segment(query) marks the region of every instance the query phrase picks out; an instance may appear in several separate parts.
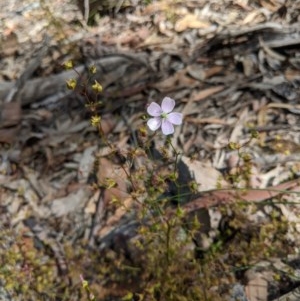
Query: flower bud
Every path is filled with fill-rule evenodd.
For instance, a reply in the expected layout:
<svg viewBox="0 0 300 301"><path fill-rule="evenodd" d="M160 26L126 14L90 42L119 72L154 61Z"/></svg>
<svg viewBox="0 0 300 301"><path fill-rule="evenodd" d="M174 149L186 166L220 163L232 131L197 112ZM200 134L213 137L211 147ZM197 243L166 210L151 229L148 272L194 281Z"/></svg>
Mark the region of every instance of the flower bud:
<svg viewBox="0 0 300 301"><path fill-rule="evenodd" d="M76 87L77 83L76 79L70 79L66 81L67 88L70 90L74 90Z"/></svg>
<svg viewBox="0 0 300 301"><path fill-rule="evenodd" d="M101 85L95 80L95 82L92 86L92 89L97 93L101 93L103 89Z"/></svg>

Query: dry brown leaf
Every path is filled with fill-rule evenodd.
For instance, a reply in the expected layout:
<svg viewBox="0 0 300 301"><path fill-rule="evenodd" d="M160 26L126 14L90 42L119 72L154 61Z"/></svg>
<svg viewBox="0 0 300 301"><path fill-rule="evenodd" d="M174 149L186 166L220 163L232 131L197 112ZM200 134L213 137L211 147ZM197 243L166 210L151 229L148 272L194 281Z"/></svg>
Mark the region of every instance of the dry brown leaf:
<svg viewBox="0 0 300 301"><path fill-rule="evenodd" d="M116 125L116 120L111 114L107 114L102 117L101 124L103 132L106 135L112 132Z"/></svg>
<svg viewBox="0 0 300 301"><path fill-rule="evenodd" d="M105 225L106 226L101 227L101 228L98 234L101 237L103 237L119 224L121 223L119 223L121 219L128 211L132 206L133 202L132 198L130 196L122 201L122 205L116 209L116 210L113 215L109 217Z"/></svg>
<svg viewBox="0 0 300 301"><path fill-rule="evenodd" d="M13 143L18 136L19 130L20 132L20 126L14 126L16 127L12 127L0 129L0 143L5 143L9 144Z"/></svg>
<svg viewBox="0 0 300 301"><path fill-rule="evenodd" d="M229 123L228 121L217 118L196 118L186 117L185 120L186 122L190 122L196 124L213 124L228 125Z"/></svg>
<svg viewBox="0 0 300 301"><path fill-rule="evenodd" d="M0 106L0 128L14 126L19 124L21 120L22 115L21 104L18 102L8 102L10 103L5 103L1 105Z"/></svg>
<svg viewBox="0 0 300 301"><path fill-rule="evenodd" d="M300 184L299 179L295 180L292 180L288 182L271 187L267 187L263 190L259 189L250 189L246 191L241 191L233 189L224 190L208 192L195 198L194 200L186 204L183 208L188 212L189 212L203 208L207 208L217 206L223 204L228 204L235 201L240 200L247 202L262 202L282 194L287 190L292 191L298 191Z"/></svg>
<svg viewBox="0 0 300 301"><path fill-rule="evenodd" d="M148 46L155 45L167 44L172 43L172 38L166 37L162 37L157 34L158 33L154 33L147 38L146 38L144 42L139 45L139 47L144 47Z"/></svg>
<svg viewBox="0 0 300 301"><path fill-rule="evenodd" d="M198 64L188 65L187 70L188 74L194 78L202 81L213 76L214 75L220 73L223 69L223 67L221 66L214 66L210 68L206 69L204 69L202 65Z"/></svg>
<svg viewBox="0 0 300 301"><path fill-rule="evenodd" d="M225 87L222 85L218 85L220 86L217 86L202 90L199 92L193 93L191 97L191 100L194 101L200 101L205 99L212 95L213 95L223 90L224 90Z"/></svg>
<svg viewBox="0 0 300 301"><path fill-rule="evenodd" d="M179 87L195 87L199 82L186 75L186 70L184 69L177 72L172 76L164 80L153 85L152 84L153 87L158 89L162 92L166 92L169 91L174 90L175 86L178 90Z"/></svg>
<svg viewBox="0 0 300 301"><path fill-rule="evenodd" d="M284 72L284 74L285 78L290 82L294 80L300 80L300 72L299 70L295 70L290 68L288 69Z"/></svg>
<svg viewBox="0 0 300 301"><path fill-rule="evenodd" d="M174 5L174 2L172 3L173 0L169 1L155 1L146 6L144 10L143 11L143 15L145 15L157 13L161 11L170 10L170 5L171 7L173 3Z"/></svg>
<svg viewBox="0 0 300 301"><path fill-rule="evenodd" d="M257 22L256 21L255 19L259 16L261 16L261 11L259 10L255 10L253 11L247 15L245 19L242 22L243 25L249 24L251 25Z"/></svg>
<svg viewBox="0 0 300 301"><path fill-rule="evenodd" d="M99 199L99 198L101 191L99 190L97 190L89 199L86 204L84 208L84 212L87 214L94 214L96 212L97 206L96 204Z"/></svg>
<svg viewBox="0 0 300 301"><path fill-rule="evenodd" d="M245 292L247 297L249 301L267 301L268 299L268 282L266 281L261 273L255 273L248 282L246 286L245 287Z"/></svg>
<svg viewBox="0 0 300 301"><path fill-rule="evenodd" d="M256 65L254 60L253 57L248 55L241 58L241 61L243 65L243 70L246 77L249 77L255 73L255 69Z"/></svg>
<svg viewBox="0 0 300 301"><path fill-rule="evenodd" d="M94 146L87 147L84 151L81 158L79 162L78 173L78 182L82 184L83 184L87 183L89 175L90 175L93 170L94 160L95 162L95 157L94 152L95 152L97 148L98 147L94 145Z"/></svg>
<svg viewBox="0 0 300 301"><path fill-rule="evenodd" d="M231 133L229 140L231 142L240 142L240 137L241 139L243 129L247 120L249 110L246 106L240 113L239 111L238 121L236 122L234 127Z"/></svg>
<svg viewBox="0 0 300 301"><path fill-rule="evenodd" d="M116 187L111 187L113 188L106 189L104 199L105 203L107 204L114 200L121 201L128 197L127 186L126 180L127 176L124 170L118 165L114 164L109 160L105 158L100 158L99 160L97 176L99 184L106 186L108 181L112 180L116 183Z"/></svg>
<svg viewBox="0 0 300 301"><path fill-rule="evenodd" d="M55 199L51 204L51 210L53 214L57 217L60 217L68 214L77 210L82 209L85 205L92 191L88 188L79 188L76 192L68 194L68 195L62 198Z"/></svg>
<svg viewBox="0 0 300 301"><path fill-rule="evenodd" d="M235 3L236 5L240 6L243 10L247 11L251 11L253 9L248 5L247 1L240 0L236 0Z"/></svg>
<svg viewBox="0 0 300 301"><path fill-rule="evenodd" d="M269 0L265 1L266 0L260 0L260 5L261 5L266 9L273 13L277 11L281 5L282 4L274 1Z"/></svg>
<svg viewBox="0 0 300 301"><path fill-rule="evenodd" d="M219 183L223 186L221 187L226 187L227 185L226 181L223 178L221 173L215 169L212 165L208 163L204 163L199 161L190 159L189 157L183 156L182 156L181 160L187 167L190 173L196 182L199 186L199 191L204 191L211 190L216 188ZM180 174L180 169L179 172Z"/></svg>
<svg viewBox="0 0 300 301"><path fill-rule="evenodd" d="M18 49L19 46L17 34L13 32L11 32L1 41L0 46L0 52L2 55L3 56L10 56L15 54Z"/></svg>
<svg viewBox="0 0 300 301"><path fill-rule="evenodd" d="M159 28L159 32L162 34L168 36L166 37L170 37L174 36L174 32L168 28L166 23L165 20L161 20L163 21L160 21L158 26Z"/></svg>
<svg viewBox="0 0 300 301"><path fill-rule="evenodd" d="M280 54L272 49L265 43L261 37L259 37L259 41L260 45L264 50L268 56L272 57L272 58L282 62L286 60L286 56Z"/></svg>
<svg viewBox="0 0 300 301"><path fill-rule="evenodd" d="M149 31L150 30L145 27L141 27L137 32L131 30L126 32L122 32L119 36L114 39L116 43L120 45L124 45L132 47L134 47L140 43L148 37L150 33Z"/></svg>
<svg viewBox="0 0 300 301"><path fill-rule="evenodd" d="M187 14L181 19L176 22L174 28L176 32L182 32L187 29L200 29L207 28L212 25L208 22L203 20L199 20L199 18L194 14Z"/></svg>
<svg viewBox="0 0 300 301"><path fill-rule="evenodd" d="M133 23L142 24L144 24L151 21L151 17L148 15L143 15L145 16L140 15L128 14L126 14L126 19Z"/></svg>

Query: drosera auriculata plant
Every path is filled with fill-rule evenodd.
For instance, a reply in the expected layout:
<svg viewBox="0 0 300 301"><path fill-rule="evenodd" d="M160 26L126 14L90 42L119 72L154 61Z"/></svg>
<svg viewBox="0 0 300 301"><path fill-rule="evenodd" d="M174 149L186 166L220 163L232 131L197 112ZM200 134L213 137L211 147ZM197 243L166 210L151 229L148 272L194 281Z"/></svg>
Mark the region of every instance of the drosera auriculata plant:
<svg viewBox="0 0 300 301"><path fill-rule="evenodd" d="M246 207L257 205L240 201L239 194L245 192L240 188L251 189L250 181L252 161L250 155L243 151L257 135L256 131L251 133L249 142L243 144L229 143L229 148L238 152L240 159L235 173L226 176L237 193L233 197L232 204L218 206L218 210L229 217L229 227L223 236L219 235L209 248L203 251L195 242L202 232L203 221L197 216L197 212L191 217L184 204L179 201L185 197L180 193L182 185L178 179L178 163L179 153L174 147L172 142L175 126L183 124L183 114L175 111L175 100L168 96L163 98L161 104L152 101L145 111L150 115L144 125L138 129L137 145L130 145L127 151L119 150L112 136L106 135L102 128L102 117L101 112L103 87L94 77L97 70L96 66L90 66L87 80L83 80L74 67L72 61L64 63L65 69L73 69L78 76L68 80L66 84L69 89L79 93L85 97L86 101L85 107L91 114L90 122L98 131L101 146L109 148L112 155L119 155L119 166L124 172L134 206L126 208L124 200L110 200L113 206L122 206L129 214L131 220L137 221L136 236L132 239L121 237L122 242L121 246L116 245L113 249L105 250L86 248L86 241L76 241L76 247L70 242L64 244L66 261L69 261L69 274L74 280L80 278L81 286L77 290L64 284L48 265L40 264L34 248L32 257L27 256L25 273L30 270L31 279L20 279L20 285L16 285L16 262L22 263L22 256L18 250L18 238L14 244L17 252L0 251L0 262L2 275L0 281L14 297L21 293L24 300L32 297L39 298L42 293L46 300L53 300L55 293L57 298L63 295L60 300L79 300L76 294L80 291L80 300L99 301L117 300L162 301L223 301L232 284L237 284L234 274L237 269L246 269L260 260L267 259L294 246L289 246L285 234L289 225L277 214L259 227L248 222ZM161 131L166 137L164 144L158 151L161 155L160 159L153 159L150 145L155 136L148 133L147 126L151 132ZM107 189L116 188L116 179L107 179L103 184L96 178L90 189ZM56 282L62 286L58 289L50 286ZM171 194L170 189L171 184L176 187ZM198 183L193 183L197 193ZM95 154L95 166L98 158ZM50 275L48 280L45 274Z"/></svg>
<svg viewBox="0 0 300 301"><path fill-rule="evenodd" d="M140 222L140 226L137 231L140 238L131 243L139 250L134 254L139 254L140 260L136 258L130 262L126 259L118 259L117 270L126 277L110 275L111 279L136 281L137 274L140 281L133 290L129 289L127 294L123 295L123 300L133 300L137 297L139 301L150 299L156 301L166 300L183 301L195 300L204 301L210 300L219 301L224 300L216 288L234 283L234 277L223 278L214 271L222 267L223 275L232 274L232 262L223 255L230 249L230 258L236 256L240 262L236 262L236 266L246 266L253 263L253 254L264 243L254 240L249 244L236 244L227 249L226 244L221 238L199 257L197 257L198 251L193 242L195 236L201 230L202 222L195 217L194 220L186 220L187 216L184 208L178 202L174 211L168 211L173 197L167 193L166 181L171 181L179 188L177 164L180 153L174 148L171 140L175 130L174 126L183 124L183 114L179 112L174 112L175 100L168 96L162 99L161 105L156 102L151 102L147 108L148 118L146 123L151 132L155 132L161 129L162 134L166 136L165 145L160 151L164 160L173 167L162 171L153 161L148 151L149 142L154 136L148 136L145 128L141 127L139 131L145 142L137 146L129 153L121 154L126 158L120 167L125 171L129 181L132 185L131 197L140 204L135 209L140 208L141 212L137 212L136 216ZM245 152L241 152L241 148L247 145L237 146L229 143L230 149L238 149L241 159L245 163L245 167L239 169L241 175L233 177L233 189L235 186L235 179L243 177L248 181L251 165L251 159ZM91 119L91 124L99 129L99 133L104 142L115 152L116 148L107 138L101 130L101 118L94 109ZM128 171L126 164L130 161L130 165L135 156L143 156L152 167L148 168L144 166L135 171ZM245 220L243 208L236 204L228 210L235 213L231 223L232 227L239 226L240 220ZM102 86L95 80L92 88L98 97L102 91ZM240 258L235 254L246 253L248 252L252 262L248 262L246 255ZM257 138L257 133L251 132L250 140ZM222 211L225 215L230 205L225 205ZM74 89L74 80L68 83L69 88ZM98 103L99 99L94 100L87 100L89 104ZM115 270L110 266L106 266L104 270ZM91 74L96 74L96 67L93 68ZM126 268L119 270L123 263ZM280 227L274 226L273 231ZM262 258L257 253L257 259ZM139 179L139 184L134 180ZM180 199L180 194L175 197ZM131 271L133 275L127 275ZM269 233L271 238L273 233ZM274 255L274 250L270 250ZM110 265L115 264L110 261ZM187 222L190 226L186 226Z"/></svg>

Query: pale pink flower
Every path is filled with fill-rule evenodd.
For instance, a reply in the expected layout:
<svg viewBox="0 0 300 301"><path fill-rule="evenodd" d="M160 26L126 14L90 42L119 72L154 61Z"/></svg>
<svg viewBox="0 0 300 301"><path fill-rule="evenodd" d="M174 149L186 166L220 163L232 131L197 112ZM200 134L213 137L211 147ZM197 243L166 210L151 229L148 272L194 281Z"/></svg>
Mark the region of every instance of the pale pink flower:
<svg viewBox="0 0 300 301"><path fill-rule="evenodd" d="M153 102L148 106L147 111L150 116L153 116L146 122L151 131L155 131L161 127L162 131L164 135L169 135L174 133L174 125L180 125L182 122L182 117L183 119L182 113L172 112L175 106L175 101L169 97L165 97L162 102L161 106L155 102Z"/></svg>

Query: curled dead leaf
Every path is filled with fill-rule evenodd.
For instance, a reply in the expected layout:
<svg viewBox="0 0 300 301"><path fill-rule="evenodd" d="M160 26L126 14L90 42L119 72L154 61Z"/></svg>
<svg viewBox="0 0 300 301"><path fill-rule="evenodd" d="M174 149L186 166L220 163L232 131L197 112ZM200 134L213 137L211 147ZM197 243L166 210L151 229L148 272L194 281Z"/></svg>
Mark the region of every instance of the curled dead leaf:
<svg viewBox="0 0 300 301"><path fill-rule="evenodd" d="M175 28L175 31L180 32L182 32L186 30L187 29L195 29L208 28L211 24L208 22L203 20L199 20L197 16L194 14L187 14L181 19L177 21L174 28Z"/></svg>

